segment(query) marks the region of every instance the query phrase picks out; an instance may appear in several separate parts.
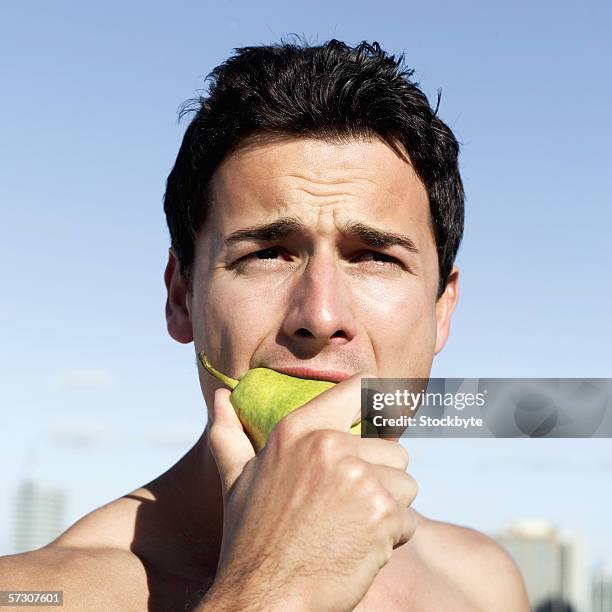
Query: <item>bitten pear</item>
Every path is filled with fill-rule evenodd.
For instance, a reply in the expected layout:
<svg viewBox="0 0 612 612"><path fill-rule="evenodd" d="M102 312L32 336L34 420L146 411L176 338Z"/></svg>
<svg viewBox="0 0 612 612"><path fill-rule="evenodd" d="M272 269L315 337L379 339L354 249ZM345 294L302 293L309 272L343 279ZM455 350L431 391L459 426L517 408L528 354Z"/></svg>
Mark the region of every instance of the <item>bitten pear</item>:
<svg viewBox="0 0 612 612"><path fill-rule="evenodd" d="M329 381L303 379L287 375L268 368L254 368L249 370L237 380L222 374L211 365L204 352L198 354L199 360L206 370L232 390L230 400L243 426L258 452L264 447L268 437L275 425L286 415L337 384ZM350 432L356 435L361 435L361 422L351 427Z"/></svg>

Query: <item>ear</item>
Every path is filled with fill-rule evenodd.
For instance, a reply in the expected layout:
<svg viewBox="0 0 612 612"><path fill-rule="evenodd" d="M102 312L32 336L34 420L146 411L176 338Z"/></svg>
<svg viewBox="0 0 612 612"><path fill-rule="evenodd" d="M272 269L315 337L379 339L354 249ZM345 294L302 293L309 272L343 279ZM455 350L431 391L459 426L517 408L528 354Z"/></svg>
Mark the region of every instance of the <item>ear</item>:
<svg viewBox="0 0 612 612"><path fill-rule="evenodd" d="M459 297L459 269L455 266L453 266L447 285L444 292L438 299L435 306L436 314L436 323L437 333L434 354L438 354L444 346L450 333L450 328L451 318Z"/></svg>
<svg viewBox="0 0 612 612"><path fill-rule="evenodd" d="M165 312L168 332L172 338L181 343L187 344L193 340L193 332L190 309L191 305L191 297L187 282L181 273L177 256L173 248L169 248L169 256L164 275L164 279L167 290L167 299L165 308Z"/></svg>

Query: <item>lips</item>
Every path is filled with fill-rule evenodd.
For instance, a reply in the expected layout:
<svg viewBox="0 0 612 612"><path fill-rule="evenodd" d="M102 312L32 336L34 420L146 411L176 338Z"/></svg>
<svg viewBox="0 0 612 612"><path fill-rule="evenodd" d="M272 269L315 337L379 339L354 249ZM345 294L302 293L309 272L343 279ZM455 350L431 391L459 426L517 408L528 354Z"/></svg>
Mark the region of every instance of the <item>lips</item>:
<svg viewBox="0 0 612 612"><path fill-rule="evenodd" d="M276 371L284 374L300 378L328 381L337 383L347 379L352 376L352 374L333 370L320 370L312 368L302 367L273 367L267 366Z"/></svg>

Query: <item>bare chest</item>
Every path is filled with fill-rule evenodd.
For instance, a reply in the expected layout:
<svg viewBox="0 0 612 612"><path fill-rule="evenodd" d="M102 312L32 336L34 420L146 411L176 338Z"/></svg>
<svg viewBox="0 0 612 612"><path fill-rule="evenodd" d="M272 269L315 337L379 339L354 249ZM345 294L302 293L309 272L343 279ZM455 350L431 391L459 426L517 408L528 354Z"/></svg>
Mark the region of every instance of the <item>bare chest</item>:
<svg viewBox="0 0 612 612"><path fill-rule="evenodd" d="M169 612L193 610L202 599L212 584L214 577L212 576L204 580L189 580L152 567L147 565L146 570L146 578L130 585L131 597L127 597L129 604L129 609L134 612Z"/></svg>
<svg viewBox="0 0 612 612"><path fill-rule="evenodd" d="M479 612L478 608L469 600L459 586L443 576L434 573L421 566L414 567L407 571L406 564L390 562L377 576L368 592L357 607L354 612L404 611L417 612Z"/></svg>
<svg viewBox="0 0 612 612"><path fill-rule="evenodd" d="M381 579L379 575L364 598L355 609L355 612L379 612L383 609L387 612L401 611L420 612L480 612L465 597L459 589L440 581L430 580L414 584L410 577L397 577L393 580ZM204 596L211 584L199 583L191 583L184 580L166 578L155 578L146 585L139 585L137 597L133 598L130 607L133 611L166 612L181 610L192 610Z"/></svg>

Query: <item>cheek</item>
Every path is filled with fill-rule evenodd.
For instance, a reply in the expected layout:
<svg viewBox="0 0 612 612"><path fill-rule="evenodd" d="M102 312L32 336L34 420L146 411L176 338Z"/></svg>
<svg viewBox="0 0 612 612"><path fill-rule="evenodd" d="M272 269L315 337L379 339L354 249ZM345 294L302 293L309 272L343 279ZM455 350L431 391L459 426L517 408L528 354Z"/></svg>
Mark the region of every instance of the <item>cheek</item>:
<svg viewBox="0 0 612 612"><path fill-rule="evenodd" d="M197 350L203 350L219 364L218 368L226 372L232 372L236 375L248 366L252 354L276 320L275 312L276 304L269 297L269 293L263 293L227 280L219 278L201 284L198 289L198 299L194 301L194 332Z"/></svg>
<svg viewBox="0 0 612 612"><path fill-rule="evenodd" d="M375 299L371 296L361 299L360 306L363 317L363 323L372 345L381 377L421 377L429 375L435 346L436 330L435 307L426 291L413 290L386 292L382 298Z"/></svg>

